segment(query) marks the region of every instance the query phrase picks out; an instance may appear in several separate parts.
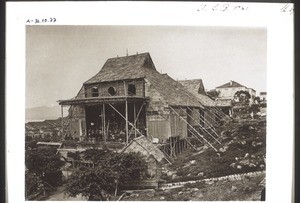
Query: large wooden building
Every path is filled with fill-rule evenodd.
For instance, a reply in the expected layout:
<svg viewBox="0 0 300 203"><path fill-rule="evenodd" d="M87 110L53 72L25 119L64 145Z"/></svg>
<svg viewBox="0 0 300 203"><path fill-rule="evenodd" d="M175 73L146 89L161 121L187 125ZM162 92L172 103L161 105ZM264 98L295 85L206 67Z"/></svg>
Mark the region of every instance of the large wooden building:
<svg viewBox="0 0 300 203"><path fill-rule="evenodd" d="M203 139L199 133L195 131L194 126L205 127L201 117L205 108L196 96L186 89L183 85L176 81L166 74L162 74L157 71L151 58L149 53L142 53L123 57L109 58L101 69L96 75L85 82L77 95L72 99L58 101L61 106L69 106L68 125L64 131L65 135L82 140L105 141L103 142L118 141L127 143L131 140L142 135L152 138L160 142L165 142L171 137L185 138L191 134L201 139Z"/></svg>

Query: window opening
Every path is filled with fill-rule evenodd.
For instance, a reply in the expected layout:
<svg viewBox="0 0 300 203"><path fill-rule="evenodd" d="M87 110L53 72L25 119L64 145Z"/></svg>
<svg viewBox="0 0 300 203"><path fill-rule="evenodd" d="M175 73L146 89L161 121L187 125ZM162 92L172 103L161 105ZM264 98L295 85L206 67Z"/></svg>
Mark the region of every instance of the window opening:
<svg viewBox="0 0 300 203"><path fill-rule="evenodd" d="M116 95L116 93L117 93L115 88L113 87L109 87L108 89L108 93L112 96Z"/></svg>
<svg viewBox="0 0 300 203"><path fill-rule="evenodd" d="M136 88L134 84L129 84L128 87L128 94L129 96L133 96L136 95Z"/></svg>
<svg viewBox="0 0 300 203"><path fill-rule="evenodd" d="M99 96L98 87L93 87L92 90L92 97L98 97Z"/></svg>

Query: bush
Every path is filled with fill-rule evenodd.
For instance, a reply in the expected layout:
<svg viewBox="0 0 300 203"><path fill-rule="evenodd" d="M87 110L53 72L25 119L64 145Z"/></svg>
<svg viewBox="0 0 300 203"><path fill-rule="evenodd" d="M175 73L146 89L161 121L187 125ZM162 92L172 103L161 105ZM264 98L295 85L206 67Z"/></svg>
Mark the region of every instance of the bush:
<svg viewBox="0 0 300 203"><path fill-rule="evenodd" d="M27 200L31 199L31 197L36 196L42 191L42 181L39 176L34 173L27 171L26 170L25 177L25 195Z"/></svg>
<svg viewBox="0 0 300 203"><path fill-rule="evenodd" d="M60 159L60 155L56 153L56 149L51 148L47 147L37 147L39 148L35 148L27 150L26 149L25 158L25 163L26 167L30 173L35 173L42 180L46 182L52 186L57 186L61 184L62 182L62 176L61 169L60 169L64 164L64 162Z"/></svg>
<svg viewBox="0 0 300 203"><path fill-rule="evenodd" d="M83 168L73 173L67 182L66 187L66 192L71 196L75 196L81 194L86 197L90 200L106 200L109 198L104 194L113 194L114 190L116 196L119 186L123 184L127 181L138 180L144 177L146 173L147 169L146 163L140 154L134 153L121 153L123 154L110 153L104 152L106 151L96 150L100 153L106 154L98 160L93 159L100 164L95 168ZM93 150L88 150L85 155L89 155Z"/></svg>

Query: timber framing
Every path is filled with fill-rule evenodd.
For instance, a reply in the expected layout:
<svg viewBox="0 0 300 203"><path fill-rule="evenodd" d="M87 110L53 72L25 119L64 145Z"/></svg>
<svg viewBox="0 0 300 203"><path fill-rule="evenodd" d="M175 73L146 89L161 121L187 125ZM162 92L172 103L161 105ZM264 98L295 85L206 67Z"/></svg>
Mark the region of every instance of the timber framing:
<svg viewBox="0 0 300 203"><path fill-rule="evenodd" d="M123 103L126 101L131 102L135 102L148 101L149 99L149 97L130 96L113 96L109 97L95 97L78 99L60 100L57 102L61 105L72 105L97 104L101 104L118 103Z"/></svg>

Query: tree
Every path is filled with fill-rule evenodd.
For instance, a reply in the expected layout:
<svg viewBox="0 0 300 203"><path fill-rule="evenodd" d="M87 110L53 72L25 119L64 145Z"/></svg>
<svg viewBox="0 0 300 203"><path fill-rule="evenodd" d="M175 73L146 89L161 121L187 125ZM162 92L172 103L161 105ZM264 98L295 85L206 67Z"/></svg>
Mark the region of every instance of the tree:
<svg viewBox="0 0 300 203"><path fill-rule="evenodd" d="M115 153L113 152L108 149L95 149L91 148L93 149L88 149L84 151L83 152L83 159L86 160L91 161L96 164L97 164L106 160L107 158L106 154L107 155L111 155Z"/></svg>
<svg viewBox="0 0 300 203"><path fill-rule="evenodd" d="M39 148L35 148L27 150L26 149L25 159L25 163L26 167L30 173L34 173L38 176L44 181L52 186L57 186L61 184L62 182L62 176L61 167L65 164L63 163L65 162L60 159L60 155L55 153L58 150L48 147L37 147Z"/></svg>
<svg viewBox="0 0 300 203"><path fill-rule="evenodd" d="M207 96L214 100L219 96L220 92L214 89L213 90L209 90L207 93Z"/></svg>
<svg viewBox="0 0 300 203"><path fill-rule="evenodd" d="M134 153L124 153L120 154L117 154L113 156L106 162L109 167L114 170L110 173L114 176L113 177L115 185L115 195L117 194L119 185L131 180L138 180L145 176L147 168L147 164L146 163L143 159L140 154Z"/></svg>
<svg viewBox="0 0 300 203"><path fill-rule="evenodd" d="M42 190L42 181L39 176L32 172L29 172L28 169L25 173L25 193L26 199L30 200L33 197L39 194Z"/></svg>
<svg viewBox="0 0 300 203"><path fill-rule="evenodd" d="M68 180L66 186L66 192L71 196L75 196L81 194L86 197L90 200L106 200L109 198L104 194L117 194L119 186L123 184L127 181L134 180L138 180L144 177L147 169L146 163L140 154L134 153L123 153L119 154L115 153L109 153L97 160L98 166L94 168L82 168L78 171L74 172Z"/></svg>
<svg viewBox="0 0 300 203"><path fill-rule="evenodd" d="M234 95L234 99L239 102L245 103L249 103L249 101L251 97L251 96L248 91L242 90L241 91L237 91Z"/></svg>
<svg viewBox="0 0 300 203"><path fill-rule="evenodd" d="M74 197L80 194L81 194L89 199L87 200L99 200L104 201L109 199L106 197L104 192L113 190L113 183L111 179L111 178L105 169L107 167L97 167L95 168L81 168L77 171L72 174L68 180L66 186L66 191L70 196Z"/></svg>
<svg viewBox="0 0 300 203"><path fill-rule="evenodd" d="M259 104L261 102L260 97L256 96L254 99L254 102L257 102Z"/></svg>

